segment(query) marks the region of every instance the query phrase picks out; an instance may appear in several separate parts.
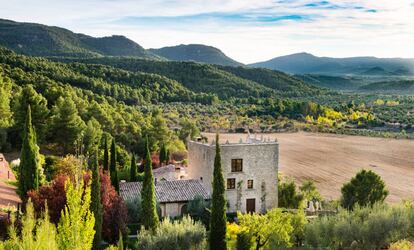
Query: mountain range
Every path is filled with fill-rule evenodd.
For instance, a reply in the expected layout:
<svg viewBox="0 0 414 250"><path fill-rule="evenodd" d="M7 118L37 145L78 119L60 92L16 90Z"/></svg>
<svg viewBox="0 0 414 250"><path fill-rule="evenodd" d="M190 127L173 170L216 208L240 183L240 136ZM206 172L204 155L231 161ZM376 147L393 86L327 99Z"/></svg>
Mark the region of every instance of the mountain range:
<svg viewBox="0 0 414 250"><path fill-rule="evenodd" d="M298 53L285 56L277 57L267 61L250 64L249 67L259 67L282 71L293 74L313 74L336 75L393 75L397 76L402 75L414 75L414 59L390 58L362 57L337 58L325 57L318 57L308 53Z"/></svg>
<svg viewBox="0 0 414 250"><path fill-rule="evenodd" d="M194 44L184 45L182 44L177 46L165 47L158 49L149 49L149 51L153 53L169 60L178 61L190 61L206 63L213 64L217 64L225 66L243 66L243 64L236 61L230 58L217 48L200 44Z"/></svg>
<svg viewBox="0 0 414 250"><path fill-rule="evenodd" d="M337 76L351 75L362 76L414 76L414 59L391 58L359 57L340 58L320 57L307 53L300 53L277 57L267 61L245 65L227 56L220 50L215 47L199 44L180 45L155 49L145 49L137 43L123 36L115 35L107 37L96 38L83 34L79 34L63 28L33 23L16 22L10 20L0 19L0 45L26 55L53 57L90 57L113 56L125 56L156 60L189 61L226 66L261 68L281 71L291 74L311 74Z"/></svg>
<svg viewBox="0 0 414 250"><path fill-rule="evenodd" d="M97 38L82 34L78 34L63 28L32 23L28 23L16 22L8 20L0 19L0 45L13 50L18 53L35 56L67 56L78 57L101 56L133 56L157 60L158 56L152 54L133 41L123 36L114 36Z"/></svg>

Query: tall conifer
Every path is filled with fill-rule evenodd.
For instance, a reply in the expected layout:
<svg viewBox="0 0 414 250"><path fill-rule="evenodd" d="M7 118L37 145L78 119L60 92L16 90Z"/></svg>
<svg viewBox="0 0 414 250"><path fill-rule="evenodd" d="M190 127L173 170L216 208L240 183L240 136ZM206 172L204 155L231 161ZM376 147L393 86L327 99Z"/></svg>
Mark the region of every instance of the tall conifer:
<svg viewBox="0 0 414 250"><path fill-rule="evenodd" d="M101 243L103 215L103 207L101 201L101 183L100 178L99 167L97 159L97 154L95 151L95 156L93 160L90 169L92 170L92 174L91 197L91 202L90 209L93 213L95 218L95 227L94 225L95 234L93 244L93 249L99 249L100 243Z"/></svg>
<svg viewBox="0 0 414 250"><path fill-rule="evenodd" d="M143 218L143 224L146 229L150 229L155 231L159 223L159 220L156 208L156 198L154 180L152 169L152 163L148 145L148 136L146 139L146 144L145 148L146 150L144 172L144 176L143 187L141 193L142 206Z"/></svg>
<svg viewBox="0 0 414 250"><path fill-rule="evenodd" d="M104 154L103 165L103 169L109 173L109 157L108 144L107 135L105 135L104 144Z"/></svg>
<svg viewBox="0 0 414 250"><path fill-rule="evenodd" d="M110 172L111 182L117 192L119 192L119 184L117 172L116 161L116 146L115 139L113 139L112 142L111 146L110 165Z"/></svg>
<svg viewBox="0 0 414 250"><path fill-rule="evenodd" d="M166 144L162 143L160 149L159 155L160 165L161 165L166 162L166 150L165 145Z"/></svg>
<svg viewBox="0 0 414 250"><path fill-rule="evenodd" d="M130 169L130 181L133 182L137 181L137 167L136 163L135 154L132 154Z"/></svg>
<svg viewBox="0 0 414 250"><path fill-rule="evenodd" d="M226 237L226 207L225 190L224 179L222 169L220 148L219 141L219 136L217 133L216 138L216 152L214 164L213 177L213 183L212 204L210 222L210 230L209 245L211 250L227 250Z"/></svg>
<svg viewBox="0 0 414 250"><path fill-rule="evenodd" d="M37 189L39 185L39 148L36 141L36 135L33 126L32 127L31 110L30 105L28 105L27 109L25 125L23 135L23 141L21 151L19 170L19 192L22 199L25 200L27 196L27 192L33 189Z"/></svg>

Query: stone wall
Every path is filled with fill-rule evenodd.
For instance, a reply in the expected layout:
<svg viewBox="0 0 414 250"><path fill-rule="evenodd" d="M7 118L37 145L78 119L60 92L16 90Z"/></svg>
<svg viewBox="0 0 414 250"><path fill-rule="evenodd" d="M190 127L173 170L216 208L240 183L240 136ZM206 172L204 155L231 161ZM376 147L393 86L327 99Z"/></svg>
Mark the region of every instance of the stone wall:
<svg viewBox="0 0 414 250"><path fill-rule="evenodd" d="M162 217L174 217L182 215L181 212L183 206L187 204L186 202L177 202L175 203L162 203L160 204L161 212Z"/></svg>
<svg viewBox="0 0 414 250"><path fill-rule="evenodd" d="M227 199L229 203L228 212L234 212L238 210L242 212L246 212L246 199L255 199L255 211L260 212L277 207L277 184L278 166L279 150L277 142L261 142L259 143L251 143L221 144L221 151L223 171L226 184L228 178L235 178L236 180L236 189L226 190ZM215 146L198 142L189 141L188 144L189 157L188 178L193 179L198 179L202 178L206 188L211 192L212 186L211 187L215 152ZM231 159L243 159L243 172L231 172ZM253 188L248 190L247 186L247 180L253 180ZM239 181L241 184L241 189L237 188Z"/></svg>

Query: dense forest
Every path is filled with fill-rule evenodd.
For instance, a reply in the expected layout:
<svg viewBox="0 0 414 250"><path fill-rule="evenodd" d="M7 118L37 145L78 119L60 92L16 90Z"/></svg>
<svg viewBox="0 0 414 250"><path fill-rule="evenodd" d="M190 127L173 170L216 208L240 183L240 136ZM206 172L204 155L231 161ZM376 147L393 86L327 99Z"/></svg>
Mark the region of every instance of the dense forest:
<svg viewBox="0 0 414 250"><path fill-rule="evenodd" d="M92 127L99 134L103 133L114 136L120 147L130 152L143 152L142 138L146 135L152 134L156 135L149 145L155 151L162 142L173 143L189 133L179 130L193 128L205 130L243 131L247 128L263 132L303 129L340 133L358 133L365 134L370 129L398 123L400 127L393 125L391 130L395 132L409 131L414 118L410 114L412 101L409 97L342 94L313 86L281 72L264 69L254 69L183 62L153 61L134 58L108 57L81 59L56 57L52 60L43 58L20 55L3 47L0 51L0 62L3 98L1 143L3 150L20 147L19 139L26 112L25 107L31 103L36 131L40 142L56 152L65 153L74 151L76 142L80 137L92 132ZM60 145L58 149L52 145ZM161 130L166 133L156 133Z"/></svg>

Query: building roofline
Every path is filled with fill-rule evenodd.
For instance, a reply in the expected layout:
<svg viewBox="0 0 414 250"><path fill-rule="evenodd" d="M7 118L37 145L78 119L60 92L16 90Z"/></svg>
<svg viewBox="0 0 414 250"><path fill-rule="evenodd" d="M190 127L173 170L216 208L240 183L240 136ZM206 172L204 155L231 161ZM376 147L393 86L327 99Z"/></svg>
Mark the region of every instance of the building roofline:
<svg viewBox="0 0 414 250"><path fill-rule="evenodd" d="M231 142L219 143L220 147L243 146L255 146L274 145L278 145L280 144L276 141L270 141L262 142L264 141L260 141L258 142L241 142L243 143L237 142ZM211 143L206 143L190 140L187 142L201 145L206 147L215 148L216 146L215 141L214 141Z"/></svg>

